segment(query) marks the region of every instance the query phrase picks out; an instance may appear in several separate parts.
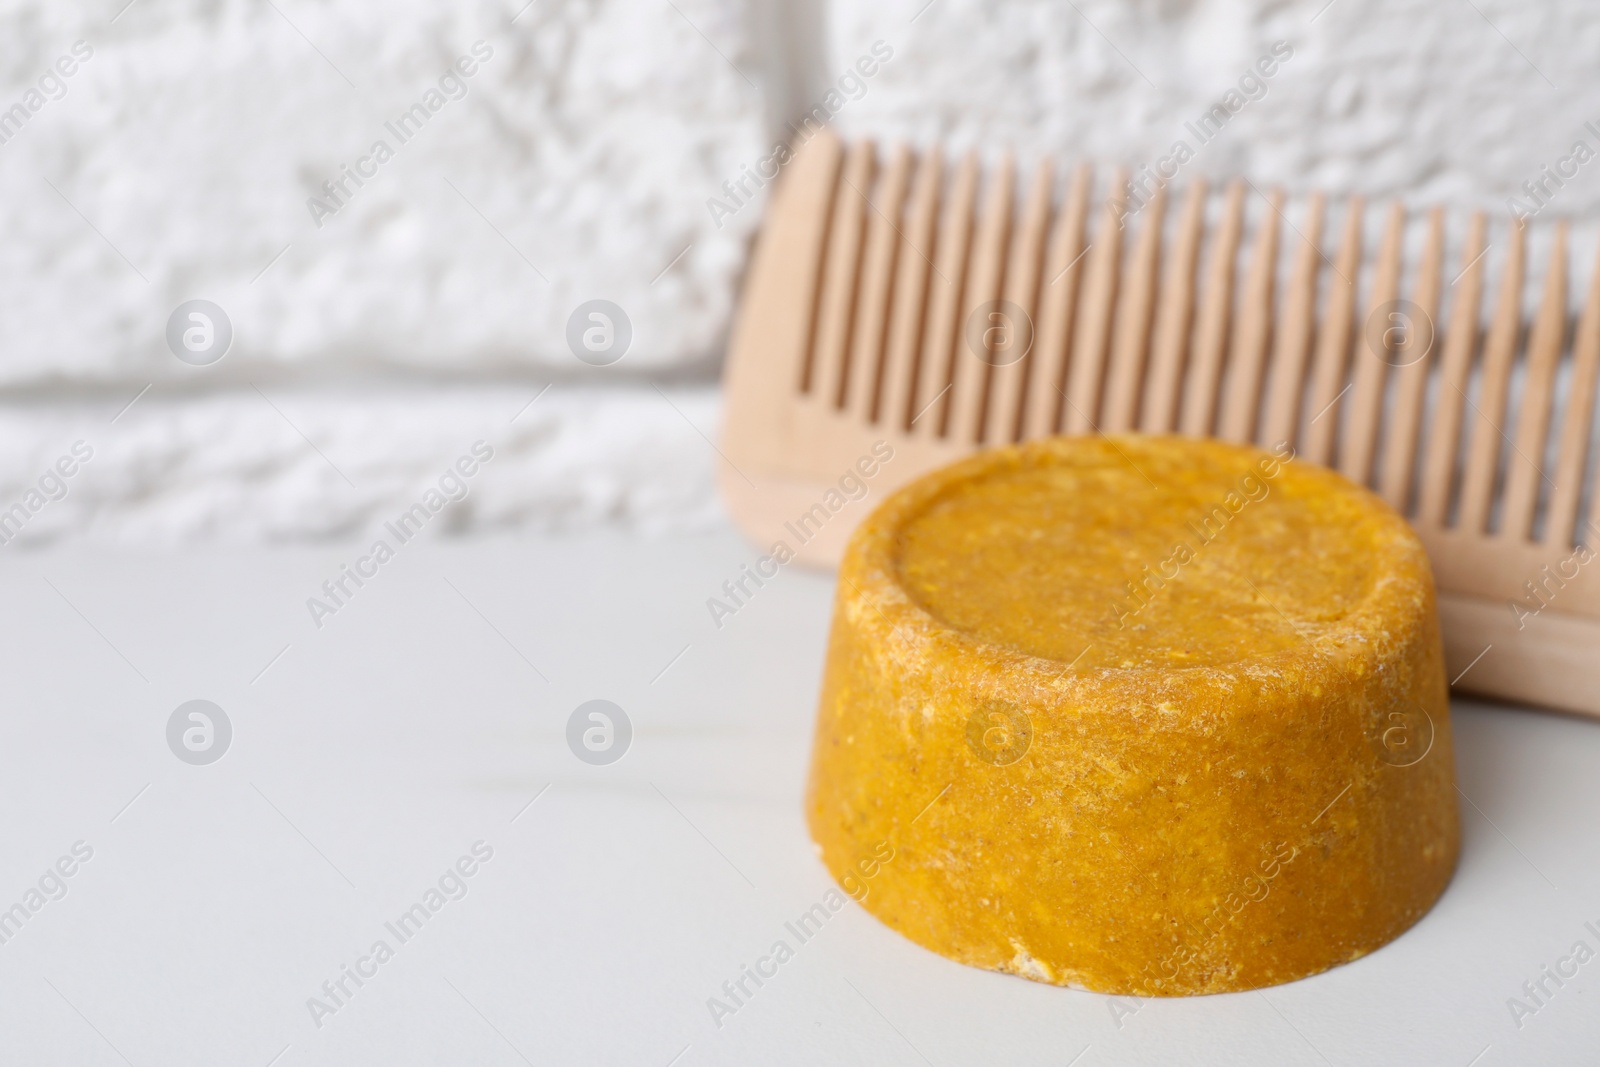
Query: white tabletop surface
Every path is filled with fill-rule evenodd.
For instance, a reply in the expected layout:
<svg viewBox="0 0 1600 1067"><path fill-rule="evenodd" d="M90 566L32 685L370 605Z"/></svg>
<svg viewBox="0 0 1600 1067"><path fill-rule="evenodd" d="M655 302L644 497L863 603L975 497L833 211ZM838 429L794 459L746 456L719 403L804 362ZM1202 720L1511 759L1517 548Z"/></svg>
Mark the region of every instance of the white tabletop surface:
<svg viewBox="0 0 1600 1067"><path fill-rule="evenodd" d="M1459 701L1453 707L1465 845L1456 878L1431 914L1391 946L1324 975L1262 992L1137 1004L963 967L918 948L851 903L718 1028L706 1004L831 885L807 838L799 807L832 590L831 578L790 568L717 630L704 602L757 553L731 532L702 537L553 539L454 547L406 546L317 630L304 603L361 548L125 554L80 550L0 555L0 909L56 887L0 948L0 1063L110 1065L487 1064L792 1065L1435 1064L1592 1064L1600 1061L1600 958L1584 965L1518 1025L1506 1003L1581 940L1600 951L1600 805L1600 723ZM564 740L569 714L596 697L616 702L635 727L630 750L608 767L580 763ZM168 717L191 698L215 701L234 727L227 754L205 767L182 763L167 746ZM387 928L480 841L494 853L406 942ZM313 1014L307 1002L383 939L394 952L332 1012ZM58 882L45 874L80 841L93 855Z"/></svg>

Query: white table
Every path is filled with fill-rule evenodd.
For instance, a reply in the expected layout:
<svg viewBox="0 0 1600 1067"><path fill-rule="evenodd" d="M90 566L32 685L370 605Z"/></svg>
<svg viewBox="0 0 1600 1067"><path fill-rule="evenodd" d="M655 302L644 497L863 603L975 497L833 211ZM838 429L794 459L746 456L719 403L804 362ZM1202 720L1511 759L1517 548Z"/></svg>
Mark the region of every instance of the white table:
<svg viewBox="0 0 1600 1067"><path fill-rule="evenodd" d="M832 581L791 568L716 630L704 602L755 553L731 532L708 537L555 539L449 547L408 544L317 630L304 601L361 550L1 553L0 909L11 905L80 840L94 852L0 949L0 1063L161 1065L436 1064L1021 1064L1491 1065L1600 1063L1600 959L1587 964L1518 1030L1506 1005L1522 986L1600 925L1600 723L1458 702L1454 712L1466 839L1459 872L1437 908L1399 941L1348 967L1264 992L1139 1005L958 966L920 949L850 904L718 1030L706 1004L831 885L803 829L800 805ZM580 763L564 741L568 714L593 697L624 707L636 732L626 757L607 767ZM198 697L224 708L235 734L219 762L192 767L167 748L166 721L179 704ZM481 839L494 854L404 943L386 929ZM316 1021L306 1001L357 963L372 976ZM394 957L359 963L381 937Z"/></svg>

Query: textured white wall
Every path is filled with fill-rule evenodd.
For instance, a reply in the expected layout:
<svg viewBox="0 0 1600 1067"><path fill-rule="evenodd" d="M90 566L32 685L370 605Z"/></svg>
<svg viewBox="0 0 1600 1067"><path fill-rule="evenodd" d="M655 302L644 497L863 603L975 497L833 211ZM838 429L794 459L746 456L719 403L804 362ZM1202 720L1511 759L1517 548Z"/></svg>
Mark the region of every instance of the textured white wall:
<svg viewBox="0 0 1600 1067"><path fill-rule="evenodd" d="M685 415L715 431L710 385L669 402L638 383L643 374L689 370L711 380L758 207L715 226L704 200L767 140L761 35L773 32L738 0L552 0L450 4L293 0L98 0L93 3L10 3L0 10L0 108L24 107L0 132L0 511L12 506L75 439L92 442L96 457L71 481L67 497L32 516L20 543L69 534L162 541L199 536L272 539L357 533L479 435L501 448L490 477L441 529L485 530L617 521L702 521L715 509L706 445ZM573 308L595 297L618 303L632 321L633 341L621 364L596 372L574 359L564 335ZM175 305L194 297L215 301L233 322L234 345L220 364L192 368L168 352L164 328ZM316 220L307 203L382 140L395 153L359 188L346 178L342 209ZM404 145L389 124L417 102L439 107ZM545 382L562 380L513 426L507 420ZM636 383L610 394L580 384L605 378ZM440 78L464 55L472 77Z"/></svg>
<svg viewBox="0 0 1600 1067"><path fill-rule="evenodd" d="M495 441L504 460L440 529L489 530L598 523L699 524L717 513L710 477L717 412L713 376L761 198L717 224L707 207L726 181L768 155L782 122L815 104L877 40L894 53L870 78L843 86L842 131L1135 164L1157 161L1182 137L1197 150L1184 172L1506 210L1506 199L1584 139L1598 151L1600 8L1576 1L1339 0L886 0L551 0L367 6L348 0L145 0L55 4L19 0L0 9L0 109L37 104L0 153L0 510L25 497L45 466L80 438L94 442L96 457L28 526L23 542L73 534L122 539L277 539L352 534L370 526L477 436ZM177 303L197 296L218 302L233 320L235 345L220 364L191 368L166 351L165 321ZM578 363L564 342L569 313L593 297L623 306L635 329L627 358L600 372ZM493 53L406 145L385 129L479 41ZM1281 40L1292 50L1216 138L1201 146L1187 129ZM318 227L306 201L383 138L396 154ZM1552 199L1547 215L1600 216L1600 163L1586 163ZM94 52L58 83L46 72L80 40ZM513 424L509 417L549 381L555 386Z"/></svg>
<svg viewBox="0 0 1600 1067"><path fill-rule="evenodd" d="M226 309L237 331L234 349L213 379L313 368L317 374L424 368L484 374L572 364L563 336L568 313L591 297L617 301L634 321L629 365L643 369L710 357L720 341L754 213L720 229L711 225L702 201L762 143L762 94L733 64L756 68L747 20L739 0L681 0L643 5L616 0L540 0L511 21L521 3L371 4L295 0L137 0L113 22L114 5L11 4L0 20L0 106L9 106L79 39L94 54L0 151L0 268L7 311L0 319L0 384L54 380L189 380L162 343L165 319L179 301L204 296ZM478 43L488 57L415 137L403 144L388 127ZM336 215L315 222L306 202L383 139L395 153Z"/></svg>
<svg viewBox="0 0 1600 1067"><path fill-rule="evenodd" d="M277 388L209 396L145 397L112 425L123 400L98 402L35 400L0 417L0 449L8 475L0 491L0 515L35 491L44 499L18 530L8 522L11 549L76 535L116 543L157 543L203 539L266 541L366 536L409 506L480 439L494 451L463 500L449 504L430 525L425 536L582 529L610 523L646 528L707 526L719 514L704 434L716 434L716 395L709 388L568 386L550 388L466 387L378 392L361 387ZM78 441L91 457L64 480L46 477Z"/></svg>
<svg viewBox="0 0 1600 1067"><path fill-rule="evenodd" d="M1068 5L1046 0L889 0L875 5L836 3L827 48L836 67L879 37L896 45L896 59L837 120L842 129L995 150L1000 147L1139 165L1157 160L1181 137L1197 150L1185 173L1249 177L1295 190L1349 191L1497 210L1547 163L1555 165L1579 137L1600 148L1586 121L1600 122L1600 81L1593 64L1600 51L1600 6L1580 0L1455 0L1078 0ZM1224 97L1281 40L1294 52L1264 83L1264 93L1234 114L1221 135L1203 145L1185 127ZM1600 207L1600 164L1582 169L1550 206L1551 213L1591 215Z"/></svg>

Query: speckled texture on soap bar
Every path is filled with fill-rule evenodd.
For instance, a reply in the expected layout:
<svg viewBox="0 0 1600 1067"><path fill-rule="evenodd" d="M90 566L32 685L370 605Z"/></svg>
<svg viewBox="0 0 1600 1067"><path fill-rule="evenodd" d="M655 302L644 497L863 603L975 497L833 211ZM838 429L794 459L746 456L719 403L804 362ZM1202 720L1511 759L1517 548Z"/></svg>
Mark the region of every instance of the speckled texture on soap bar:
<svg viewBox="0 0 1600 1067"><path fill-rule="evenodd" d="M983 453L916 481L891 497L855 532L842 565L807 799L809 824L829 869L841 879L882 841L894 848L861 903L885 923L928 948L960 962L1103 992L1177 996L1263 987L1314 974L1377 949L1418 921L1446 887L1460 848L1447 694L1431 572L1419 541L1386 504L1332 472L1277 454L1212 441L1129 436L1057 439Z"/></svg>

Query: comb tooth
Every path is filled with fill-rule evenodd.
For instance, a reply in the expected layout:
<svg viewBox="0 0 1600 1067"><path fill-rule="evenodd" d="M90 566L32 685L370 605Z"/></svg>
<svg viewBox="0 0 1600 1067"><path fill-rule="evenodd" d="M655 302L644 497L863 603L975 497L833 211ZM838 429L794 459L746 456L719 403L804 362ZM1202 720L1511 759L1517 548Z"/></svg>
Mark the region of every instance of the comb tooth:
<svg viewBox="0 0 1600 1067"><path fill-rule="evenodd" d="M1284 197L1281 190L1275 190L1268 200L1269 212L1264 216L1248 269L1230 361L1228 394L1224 403L1220 436L1224 439L1244 443L1253 440L1259 414L1263 367L1269 338L1278 246L1279 222Z"/></svg>
<svg viewBox="0 0 1600 1067"><path fill-rule="evenodd" d="M1414 296L1424 321L1410 324L1406 337L1408 347L1397 359L1397 391L1391 430L1386 436L1380 483L1382 495L1392 507L1404 514L1410 501L1411 483L1418 444L1422 408L1429 372L1439 348L1436 328L1444 248L1444 212L1436 207L1430 214L1429 231Z"/></svg>
<svg viewBox="0 0 1600 1067"><path fill-rule="evenodd" d="M844 388L835 403L863 420L874 418L879 402L883 351L886 338L891 291L899 243L898 228L912 161L908 145L897 145L873 199L868 202L870 215L855 317L855 329L847 362L848 376L841 381Z"/></svg>
<svg viewBox="0 0 1600 1067"><path fill-rule="evenodd" d="M1507 483L1499 535L1517 541L1530 540L1541 480L1544 476L1540 465L1545 452L1555 375L1563 349L1566 308L1566 228L1564 222L1556 228L1541 304L1528 340L1526 378L1516 429L1516 447L1508 461Z"/></svg>
<svg viewBox="0 0 1600 1067"><path fill-rule="evenodd" d="M1304 376L1315 310L1316 294L1321 262L1319 245L1325 210L1325 198L1319 192L1309 198L1300 242L1296 247L1292 276L1285 297L1284 310L1272 356L1271 389L1260 444L1270 447L1292 443L1296 437L1304 386Z"/></svg>
<svg viewBox="0 0 1600 1067"><path fill-rule="evenodd" d="M1482 260L1486 249L1486 214L1474 213L1462 253L1463 267L1454 283L1450 320L1444 342L1439 386L1420 491L1419 524L1441 528L1447 517L1459 448L1465 392L1477 342L1484 271Z"/></svg>
<svg viewBox="0 0 1600 1067"><path fill-rule="evenodd" d="M845 388L849 342L856 301L857 281L863 243L863 224L876 156L875 145L871 140L861 140L849 148L841 179L841 186L835 197L823 290L809 384L816 383L822 397L837 406Z"/></svg>
<svg viewBox="0 0 1600 1067"><path fill-rule="evenodd" d="M1574 530L1584 477L1584 470L1589 444L1597 380L1600 376L1600 262L1596 263L1574 342L1573 367L1568 407L1561 434L1554 488L1551 493L1549 516L1543 535L1544 543L1564 551L1576 543L1595 544L1589 537L1574 537Z"/></svg>
<svg viewBox="0 0 1600 1067"><path fill-rule="evenodd" d="M1111 188L1089 254L1081 307L1074 338L1066 400L1065 425L1067 434L1082 434L1097 428L1104 366L1122 248L1121 220L1127 182L1127 171L1120 168L1114 172Z"/></svg>
<svg viewBox="0 0 1600 1067"><path fill-rule="evenodd" d="M1179 392L1183 380L1194 305L1194 280L1203 229L1207 187L1205 181L1197 179L1189 189L1171 255L1167 258L1153 333L1151 362L1141 427L1147 433L1167 433L1174 428Z"/></svg>
<svg viewBox="0 0 1600 1067"><path fill-rule="evenodd" d="M1032 370L1024 403L1022 439L1030 439L1055 433L1060 423L1070 353L1068 343L1072 333L1082 267L1086 225L1093 174L1087 164L1076 167L1061 210L1057 215L1039 298L1033 361L1038 365Z"/></svg>
<svg viewBox="0 0 1600 1067"><path fill-rule="evenodd" d="M1102 427L1107 432L1123 432L1134 428L1149 342L1166 202L1166 187L1159 185L1144 211L1143 227L1129 264L1123 292L1118 304Z"/></svg>
<svg viewBox="0 0 1600 1067"><path fill-rule="evenodd" d="M1024 337L1028 339L1029 348L1005 353L1012 362L994 365L990 371L989 399L983 408L987 413L980 431L982 438L990 443L1009 443L1019 439L1025 394L1031 374L1039 278L1044 240L1049 225L1055 170L1047 157L1038 165L1011 250L1011 259L1005 273L1004 299L1022 312L1023 322L1006 321L1003 325L1012 344L1021 344Z"/></svg>
<svg viewBox="0 0 1600 1067"><path fill-rule="evenodd" d="M902 243L897 259L893 306L886 349L881 401L872 417L898 430L908 429L915 412L911 405L917 391L922 320L931 264L929 253L933 247L942 174L942 157L936 147L925 156L918 167Z"/></svg>
<svg viewBox="0 0 1600 1067"><path fill-rule="evenodd" d="M773 236L767 240L799 243L806 254L792 283L803 287L809 299L793 302L804 325L789 336L799 347L797 383L802 394L811 392L829 249L831 225L807 226L812 217L830 221L834 215L844 150L841 140L830 130L822 130L804 151L798 153L789 175L777 187L772 204ZM811 239L800 242L799 231L803 225ZM740 331L744 330L745 315L740 315Z"/></svg>
<svg viewBox="0 0 1600 1067"><path fill-rule="evenodd" d="M952 415L948 432L952 439L963 444L980 442L991 367L988 361L988 307L998 300L1004 283L1005 256L1011 229L1015 166L1011 152L1007 152L990 178L971 261L966 296L955 339L954 377L950 400Z"/></svg>
<svg viewBox="0 0 1600 1067"><path fill-rule="evenodd" d="M1468 459L1463 479L1460 528L1467 533L1478 534L1486 531L1503 434L1501 423L1506 409L1508 386L1520 325L1525 253L1525 227L1520 222L1513 224L1502 284L1486 341L1481 402L1474 409Z"/></svg>
<svg viewBox="0 0 1600 1067"><path fill-rule="evenodd" d="M1339 417L1336 408L1344 392L1356 295L1355 284L1361 260L1363 200L1353 197L1348 203L1344 231L1334 275L1329 281L1329 295L1318 338L1315 360L1311 415L1305 434L1305 458L1312 463L1326 465L1331 460Z"/></svg>
<svg viewBox="0 0 1600 1067"><path fill-rule="evenodd" d="M1376 267L1376 273L1356 342L1347 434L1341 443L1339 471L1360 485L1368 485L1371 477L1390 359L1386 344L1391 312L1385 309L1397 299L1405 218L1404 207L1395 202L1391 207Z"/></svg>
<svg viewBox="0 0 1600 1067"><path fill-rule="evenodd" d="M1232 307L1234 275L1243 222L1244 184L1237 180L1230 184L1222 222L1216 233L1207 264L1206 289L1195 329L1194 355L1180 425L1181 433L1192 436L1209 436L1212 430Z"/></svg>
<svg viewBox="0 0 1600 1067"><path fill-rule="evenodd" d="M977 188L978 166L975 153L969 152L958 166L950 199L944 211L937 240L937 258L926 327L920 374L910 429L931 436L943 436L950 405L952 367L968 250L972 233L972 220Z"/></svg>

